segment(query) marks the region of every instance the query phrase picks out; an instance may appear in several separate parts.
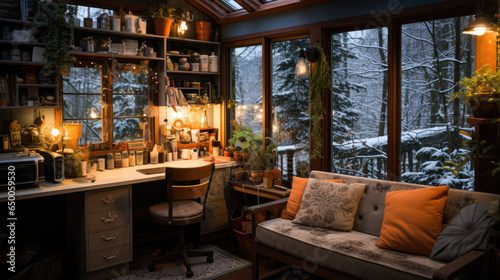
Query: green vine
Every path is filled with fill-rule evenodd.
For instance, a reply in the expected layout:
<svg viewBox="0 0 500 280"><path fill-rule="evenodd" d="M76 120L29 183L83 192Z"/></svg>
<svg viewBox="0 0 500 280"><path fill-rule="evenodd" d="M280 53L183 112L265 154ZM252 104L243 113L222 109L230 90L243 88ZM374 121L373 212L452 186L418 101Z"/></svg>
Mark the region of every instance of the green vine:
<svg viewBox="0 0 500 280"><path fill-rule="evenodd" d="M315 44L319 52L319 59L316 71L312 78L310 92L310 102L309 115L312 126L311 135L311 144L312 148L311 152L310 159L322 158L322 138L323 130L321 122L324 119L325 113L323 106L323 96L326 91L331 92L332 88L332 84L330 72L330 67L323 49L319 44Z"/></svg>
<svg viewBox="0 0 500 280"><path fill-rule="evenodd" d="M70 44L70 22L73 22L76 15L76 7L71 5L62 4L54 2L41 2L40 10L35 19L34 24L36 34L40 37L45 44L43 56L47 59L47 62L41 70L40 77L44 80L50 79L56 72L57 68L70 66L75 59L72 54L72 50Z"/></svg>

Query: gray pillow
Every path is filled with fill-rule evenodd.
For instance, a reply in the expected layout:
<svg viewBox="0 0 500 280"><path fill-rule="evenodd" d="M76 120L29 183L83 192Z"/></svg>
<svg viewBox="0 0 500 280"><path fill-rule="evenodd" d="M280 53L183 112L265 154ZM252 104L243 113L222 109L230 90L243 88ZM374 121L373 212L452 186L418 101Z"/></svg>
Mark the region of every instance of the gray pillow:
<svg viewBox="0 0 500 280"><path fill-rule="evenodd" d="M357 210L359 201L363 194L366 187L366 184L350 184L330 182L314 179L309 179L302 198L300 208L293 222L310 226L334 229L337 230L348 231L352 229L355 215Z"/></svg>
<svg viewBox="0 0 500 280"><path fill-rule="evenodd" d="M472 250L485 250L488 233L487 228L496 221L495 219L487 213L488 203L476 203L462 208L456 217L451 222L441 233L438 237L434 245L430 255L431 259L442 261L451 261L463 255Z"/></svg>

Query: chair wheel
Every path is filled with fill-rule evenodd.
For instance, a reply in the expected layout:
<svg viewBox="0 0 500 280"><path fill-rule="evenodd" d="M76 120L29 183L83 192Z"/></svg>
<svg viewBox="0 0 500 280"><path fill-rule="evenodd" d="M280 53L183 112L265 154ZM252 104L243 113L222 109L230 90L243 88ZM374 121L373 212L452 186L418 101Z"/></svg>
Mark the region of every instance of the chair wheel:
<svg viewBox="0 0 500 280"><path fill-rule="evenodd" d="M214 259L213 256L208 256L207 259L207 263L213 263Z"/></svg>
<svg viewBox="0 0 500 280"><path fill-rule="evenodd" d="M148 265L148 270L149 272L153 272L155 269L155 264L150 264L152 265Z"/></svg>
<svg viewBox="0 0 500 280"><path fill-rule="evenodd" d="M193 277L194 275L194 274L192 270L187 270L186 273L186 277L189 278Z"/></svg>

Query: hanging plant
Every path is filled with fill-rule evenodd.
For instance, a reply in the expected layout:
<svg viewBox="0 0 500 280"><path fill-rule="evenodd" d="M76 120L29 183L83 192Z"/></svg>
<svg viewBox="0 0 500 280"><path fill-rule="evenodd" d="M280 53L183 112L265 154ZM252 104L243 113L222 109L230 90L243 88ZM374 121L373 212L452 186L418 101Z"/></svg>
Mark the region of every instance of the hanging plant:
<svg viewBox="0 0 500 280"><path fill-rule="evenodd" d="M330 67L323 49L319 44L316 44L319 54L319 58L317 68L312 78L310 90L310 100L309 115L312 126L311 135L311 144L312 148L311 152L310 159L322 158L322 138L323 130L321 122L324 119L325 113L323 106L323 94L327 91L331 93L332 89L332 84L330 72Z"/></svg>
<svg viewBox="0 0 500 280"><path fill-rule="evenodd" d="M75 59L72 54L72 50L70 44L70 31L71 27L69 23L73 23L76 15L76 6L47 1L42 1L40 5L40 11L38 12L34 22L35 31L37 35L45 44L43 54L47 61L40 73L41 80L46 81L50 80L53 75L56 74L58 68L69 67Z"/></svg>

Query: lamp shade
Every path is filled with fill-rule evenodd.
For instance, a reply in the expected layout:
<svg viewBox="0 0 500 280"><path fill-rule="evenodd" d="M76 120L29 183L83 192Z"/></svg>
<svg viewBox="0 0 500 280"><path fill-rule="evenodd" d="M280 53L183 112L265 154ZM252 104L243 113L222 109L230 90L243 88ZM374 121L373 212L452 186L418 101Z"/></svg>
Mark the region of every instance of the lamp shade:
<svg viewBox="0 0 500 280"><path fill-rule="evenodd" d="M486 33L496 32L498 31L498 27L496 23L490 19L481 15L475 17L477 18L468 25L468 26L463 29L463 33L466 34L478 36L482 36Z"/></svg>
<svg viewBox="0 0 500 280"><path fill-rule="evenodd" d="M66 129L68 133L67 136L69 139L67 146L75 151L76 150L78 145L78 141L82 136L82 126L81 124L73 123L65 123L63 124Z"/></svg>
<svg viewBox="0 0 500 280"><path fill-rule="evenodd" d="M301 50L297 61L295 69L296 75L296 79L300 80L304 80L309 78L309 66L310 68L309 62L305 59L305 55L303 50Z"/></svg>

